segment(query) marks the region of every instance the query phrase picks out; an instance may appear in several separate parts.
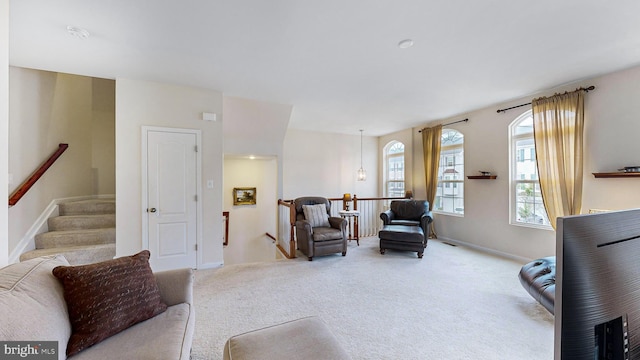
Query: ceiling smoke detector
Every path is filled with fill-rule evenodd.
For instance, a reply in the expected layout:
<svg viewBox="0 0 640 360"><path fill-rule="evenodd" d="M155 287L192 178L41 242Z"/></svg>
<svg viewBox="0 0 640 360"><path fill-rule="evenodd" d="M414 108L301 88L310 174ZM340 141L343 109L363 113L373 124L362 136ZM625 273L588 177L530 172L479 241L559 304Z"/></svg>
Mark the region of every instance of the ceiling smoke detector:
<svg viewBox="0 0 640 360"><path fill-rule="evenodd" d="M403 40L398 43L398 47L402 49L406 49L412 47L414 44L413 40L409 39L404 39L406 40Z"/></svg>
<svg viewBox="0 0 640 360"><path fill-rule="evenodd" d="M69 34L75 37L82 39L87 39L90 35L90 33L85 29L73 26L67 26L67 30Z"/></svg>

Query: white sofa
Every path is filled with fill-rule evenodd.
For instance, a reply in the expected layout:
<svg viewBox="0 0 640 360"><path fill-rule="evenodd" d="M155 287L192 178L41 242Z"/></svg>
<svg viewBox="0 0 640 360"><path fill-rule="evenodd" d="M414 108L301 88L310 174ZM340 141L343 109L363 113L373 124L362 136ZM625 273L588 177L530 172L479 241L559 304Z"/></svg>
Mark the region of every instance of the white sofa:
<svg viewBox="0 0 640 360"><path fill-rule="evenodd" d="M69 319L62 285L52 273L53 268L61 265L66 266L70 265L62 255L37 258L14 264L0 269L0 340L5 341L58 341L58 359L66 359L65 350L72 330ZM166 311L152 318L139 323L96 344L71 357L74 360L99 359L142 359L157 360L161 359L184 360L189 359L195 324L195 314L192 300L193 272L190 268L154 273L162 300L168 307Z"/></svg>

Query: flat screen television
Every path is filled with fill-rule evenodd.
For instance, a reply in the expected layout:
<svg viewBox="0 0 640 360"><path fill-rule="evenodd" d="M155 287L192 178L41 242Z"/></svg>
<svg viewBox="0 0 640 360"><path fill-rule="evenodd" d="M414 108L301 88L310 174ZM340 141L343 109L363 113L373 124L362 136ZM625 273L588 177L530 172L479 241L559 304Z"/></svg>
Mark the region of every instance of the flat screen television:
<svg viewBox="0 0 640 360"><path fill-rule="evenodd" d="M640 209L562 217L557 220L555 309L554 360L587 359L635 360L640 358Z"/></svg>

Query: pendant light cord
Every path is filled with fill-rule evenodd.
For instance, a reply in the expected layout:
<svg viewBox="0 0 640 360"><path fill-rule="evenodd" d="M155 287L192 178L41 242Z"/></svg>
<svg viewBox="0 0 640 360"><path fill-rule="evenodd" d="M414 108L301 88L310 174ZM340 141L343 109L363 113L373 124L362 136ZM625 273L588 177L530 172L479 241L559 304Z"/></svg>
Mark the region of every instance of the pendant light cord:
<svg viewBox="0 0 640 360"><path fill-rule="evenodd" d="M361 134L361 169L363 168L362 163L363 165L363 131L362 129L360 130Z"/></svg>

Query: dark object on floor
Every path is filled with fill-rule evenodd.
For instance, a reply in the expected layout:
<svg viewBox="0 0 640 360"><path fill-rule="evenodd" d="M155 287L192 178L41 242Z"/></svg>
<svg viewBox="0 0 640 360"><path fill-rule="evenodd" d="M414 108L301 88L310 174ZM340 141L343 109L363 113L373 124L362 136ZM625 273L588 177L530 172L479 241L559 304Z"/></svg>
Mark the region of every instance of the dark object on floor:
<svg viewBox="0 0 640 360"><path fill-rule="evenodd" d="M548 310L552 314L554 315L556 271L556 256L547 257L535 260L523 266L518 276L521 283L531 296Z"/></svg>
<svg viewBox="0 0 640 360"><path fill-rule="evenodd" d="M391 225L417 226L421 228L426 238L424 242L426 247L427 240L429 235L429 227L433 220L433 216L431 211L429 211L429 202L425 200L393 200L390 204L390 209L380 214L384 226Z"/></svg>
<svg viewBox="0 0 640 360"><path fill-rule="evenodd" d="M410 251L416 251L418 258L422 258L424 250L427 244L425 235L422 228L418 226L396 225L385 225L382 230L379 231L380 247L380 253L384 254L387 249Z"/></svg>
<svg viewBox="0 0 640 360"><path fill-rule="evenodd" d="M297 246L308 258L310 262L314 256L318 256L336 253L341 253L345 257L347 250L347 220L340 217L330 217L331 204L329 200L323 197L302 197L294 200L296 215L296 227Z"/></svg>

